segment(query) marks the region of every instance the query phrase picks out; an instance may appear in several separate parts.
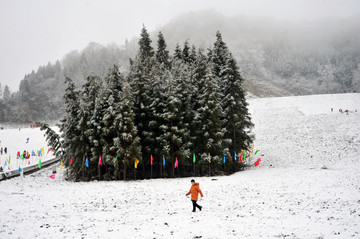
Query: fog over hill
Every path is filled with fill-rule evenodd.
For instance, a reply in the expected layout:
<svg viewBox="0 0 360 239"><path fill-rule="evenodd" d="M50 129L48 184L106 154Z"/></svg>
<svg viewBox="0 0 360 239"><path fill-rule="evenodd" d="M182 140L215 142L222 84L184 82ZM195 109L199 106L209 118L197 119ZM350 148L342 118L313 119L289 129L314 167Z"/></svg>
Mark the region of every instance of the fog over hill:
<svg viewBox="0 0 360 239"><path fill-rule="evenodd" d="M338 93L360 91L360 17L338 19L332 18L315 21L287 22L272 18L236 16L232 17L225 16L212 10L203 11L191 12L178 16L166 24L151 32L154 48L156 48L156 37L159 31L162 31L171 54L178 43L182 47L186 40L197 48L209 48L215 40L215 34L217 30L221 31L224 40L237 60L241 72L245 80L244 87L251 93L260 97L273 96ZM20 91L0 100L0 121L20 120L27 121L36 119L55 120L62 116L63 108L62 96L64 92L64 75L68 76L73 79L77 86L82 85L87 75L94 74L104 78L112 64L118 64L125 75L129 65L129 58L134 58L137 47L137 36L123 43L104 46L93 42L81 51L74 50L55 63L42 66L25 76L20 85Z"/></svg>

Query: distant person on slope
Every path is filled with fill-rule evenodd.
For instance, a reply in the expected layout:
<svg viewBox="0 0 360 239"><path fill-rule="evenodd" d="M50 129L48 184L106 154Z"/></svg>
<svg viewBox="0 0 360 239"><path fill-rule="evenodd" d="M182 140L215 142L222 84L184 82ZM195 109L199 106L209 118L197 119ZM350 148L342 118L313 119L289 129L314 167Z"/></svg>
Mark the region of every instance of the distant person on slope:
<svg viewBox="0 0 360 239"><path fill-rule="evenodd" d="M196 208L199 208L200 212L202 210L202 206L201 206L197 204L198 196L199 192L202 198L203 196L203 194L200 188L199 187L199 183L195 183L195 180L193 179L192 178L191 183L192 185L189 191L186 195L187 196L191 194L191 200L193 204L193 211L191 212L196 212Z"/></svg>

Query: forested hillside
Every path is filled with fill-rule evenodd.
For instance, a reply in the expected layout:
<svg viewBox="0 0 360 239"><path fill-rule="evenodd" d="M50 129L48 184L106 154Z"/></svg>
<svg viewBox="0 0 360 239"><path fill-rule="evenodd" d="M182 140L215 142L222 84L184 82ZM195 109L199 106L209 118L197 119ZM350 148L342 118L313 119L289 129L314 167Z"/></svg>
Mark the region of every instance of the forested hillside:
<svg viewBox="0 0 360 239"><path fill-rule="evenodd" d="M214 33L219 29L238 63L241 73L245 80L243 84L246 90L259 97L270 96L293 95L328 93L360 92L360 19L327 19L327 21L291 23L273 19L242 17L227 17L212 11L204 11L185 14L178 17L150 34L152 40L156 41L157 33L160 29L167 40L169 51L173 53L177 44L182 48L187 40L190 48L194 45L207 49L215 40ZM87 47L79 51L75 50L69 53L57 62L42 66L25 76L20 85L18 92L10 93L8 87L4 86L0 87L0 122L29 122L37 120L56 121L64 114L64 104L62 98L65 88L64 84L65 76L71 77L78 88L84 83L87 76L94 74L103 79L112 65L116 63L125 75L129 69L129 59L135 57L138 38L122 43L112 44L105 46L95 43L89 43Z"/></svg>

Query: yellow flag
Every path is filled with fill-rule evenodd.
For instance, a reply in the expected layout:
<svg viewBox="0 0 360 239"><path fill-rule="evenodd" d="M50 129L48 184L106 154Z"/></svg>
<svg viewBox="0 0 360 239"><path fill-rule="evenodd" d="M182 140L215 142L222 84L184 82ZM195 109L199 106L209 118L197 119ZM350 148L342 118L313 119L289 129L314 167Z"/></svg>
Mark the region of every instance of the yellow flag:
<svg viewBox="0 0 360 239"><path fill-rule="evenodd" d="M63 166L63 161L61 161L61 165L60 170L62 170Z"/></svg>
<svg viewBox="0 0 360 239"><path fill-rule="evenodd" d="M209 158L208 159L210 164L211 162L210 152L208 155Z"/></svg>
<svg viewBox="0 0 360 239"><path fill-rule="evenodd" d="M254 149L254 143L252 146L252 149Z"/></svg>
<svg viewBox="0 0 360 239"><path fill-rule="evenodd" d="M138 159L135 159L135 168L137 168L139 161Z"/></svg>
<svg viewBox="0 0 360 239"><path fill-rule="evenodd" d="M251 152L249 150L249 157L251 157Z"/></svg>

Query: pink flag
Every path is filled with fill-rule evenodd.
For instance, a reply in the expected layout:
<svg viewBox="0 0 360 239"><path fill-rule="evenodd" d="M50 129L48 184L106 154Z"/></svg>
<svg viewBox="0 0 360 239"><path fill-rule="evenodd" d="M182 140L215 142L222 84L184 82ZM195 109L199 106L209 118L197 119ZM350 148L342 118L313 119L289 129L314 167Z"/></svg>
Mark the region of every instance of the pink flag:
<svg viewBox="0 0 360 239"><path fill-rule="evenodd" d="M55 179L55 174L53 174L49 177L52 179Z"/></svg>
<svg viewBox="0 0 360 239"><path fill-rule="evenodd" d="M40 152L42 151L38 151L38 157L40 157Z"/></svg>
<svg viewBox="0 0 360 239"><path fill-rule="evenodd" d="M103 165L102 162L101 156L100 154L99 161L99 165L103 166L101 165Z"/></svg>
<svg viewBox="0 0 360 239"><path fill-rule="evenodd" d="M178 166L178 159L176 157L174 168L177 168Z"/></svg>
<svg viewBox="0 0 360 239"><path fill-rule="evenodd" d="M47 154L50 152L50 148L49 147Z"/></svg>

